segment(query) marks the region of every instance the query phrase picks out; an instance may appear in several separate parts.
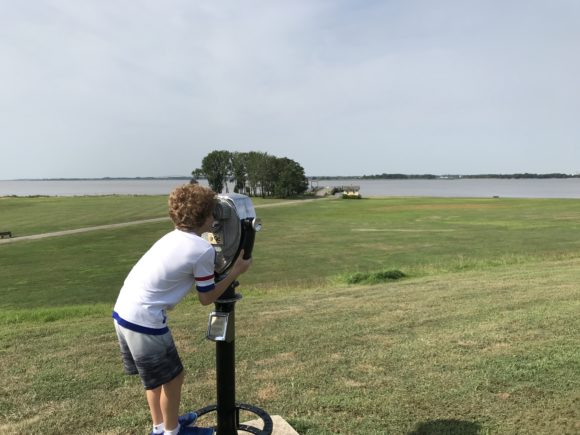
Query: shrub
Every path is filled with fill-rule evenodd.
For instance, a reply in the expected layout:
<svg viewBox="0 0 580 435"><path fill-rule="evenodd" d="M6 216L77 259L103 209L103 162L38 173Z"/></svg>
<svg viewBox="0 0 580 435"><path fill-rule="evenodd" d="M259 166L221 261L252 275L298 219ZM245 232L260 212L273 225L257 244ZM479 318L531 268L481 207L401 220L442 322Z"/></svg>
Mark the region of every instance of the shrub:
<svg viewBox="0 0 580 435"><path fill-rule="evenodd" d="M383 282L392 281L400 279L406 277L406 274L405 274L399 270L387 270L389 271L371 272L357 272L346 277L346 282L349 284L375 284Z"/></svg>
<svg viewBox="0 0 580 435"><path fill-rule="evenodd" d="M368 273L366 273L358 272L348 276L346 280L348 284L357 284L362 282L368 279Z"/></svg>

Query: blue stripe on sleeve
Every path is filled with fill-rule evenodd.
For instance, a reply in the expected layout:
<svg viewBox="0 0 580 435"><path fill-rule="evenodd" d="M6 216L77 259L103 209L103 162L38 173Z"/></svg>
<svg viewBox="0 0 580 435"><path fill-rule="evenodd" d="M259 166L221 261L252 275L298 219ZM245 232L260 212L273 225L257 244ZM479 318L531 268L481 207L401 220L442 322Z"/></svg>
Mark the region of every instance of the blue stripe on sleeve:
<svg viewBox="0 0 580 435"><path fill-rule="evenodd" d="M208 292L214 289L215 288L215 284L213 283L210 285L206 286L202 286L196 285L196 287L197 291L203 293Z"/></svg>

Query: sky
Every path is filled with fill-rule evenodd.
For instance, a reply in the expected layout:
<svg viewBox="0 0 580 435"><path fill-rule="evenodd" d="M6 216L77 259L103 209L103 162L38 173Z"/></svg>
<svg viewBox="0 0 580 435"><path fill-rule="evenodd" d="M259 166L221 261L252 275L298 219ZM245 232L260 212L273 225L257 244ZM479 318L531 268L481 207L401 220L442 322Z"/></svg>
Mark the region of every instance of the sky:
<svg viewBox="0 0 580 435"><path fill-rule="evenodd" d="M0 179L98 177L153 177L189 175L212 150L257 151L296 160L308 176L363 175L387 173L448 174L580 172L580 2L576 0L234 0L218 1L164 0L0 0Z"/></svg>

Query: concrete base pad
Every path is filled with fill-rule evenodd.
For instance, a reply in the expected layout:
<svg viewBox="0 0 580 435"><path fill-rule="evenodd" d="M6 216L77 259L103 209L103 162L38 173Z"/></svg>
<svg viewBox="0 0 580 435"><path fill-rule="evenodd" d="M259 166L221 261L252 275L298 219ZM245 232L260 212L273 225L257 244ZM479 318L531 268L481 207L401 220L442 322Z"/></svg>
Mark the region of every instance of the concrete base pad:
<svg viewBox="0 0 580 435"><path fill-rule="evenodd" d="M273 430L272 435L299 435L281 416L275 415L271 416L273 423ZM258 419L243 423L245 424L259 428L263 428L263 423L261 419ZM238 431L238 435L247 435L249 432L242 431Z"/></svg>

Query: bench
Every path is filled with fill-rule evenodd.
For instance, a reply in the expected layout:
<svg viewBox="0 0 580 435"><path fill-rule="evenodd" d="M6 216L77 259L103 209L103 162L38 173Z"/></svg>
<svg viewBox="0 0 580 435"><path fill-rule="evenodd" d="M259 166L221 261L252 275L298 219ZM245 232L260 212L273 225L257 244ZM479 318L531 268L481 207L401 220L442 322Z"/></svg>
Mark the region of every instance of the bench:
<svg viewBox="0 0 580 435"><path fill-rule="evenodd" d="M5 238L12 238L12 232L10 231L1 231L0 234L0 238L4 239Z"/></svg>

